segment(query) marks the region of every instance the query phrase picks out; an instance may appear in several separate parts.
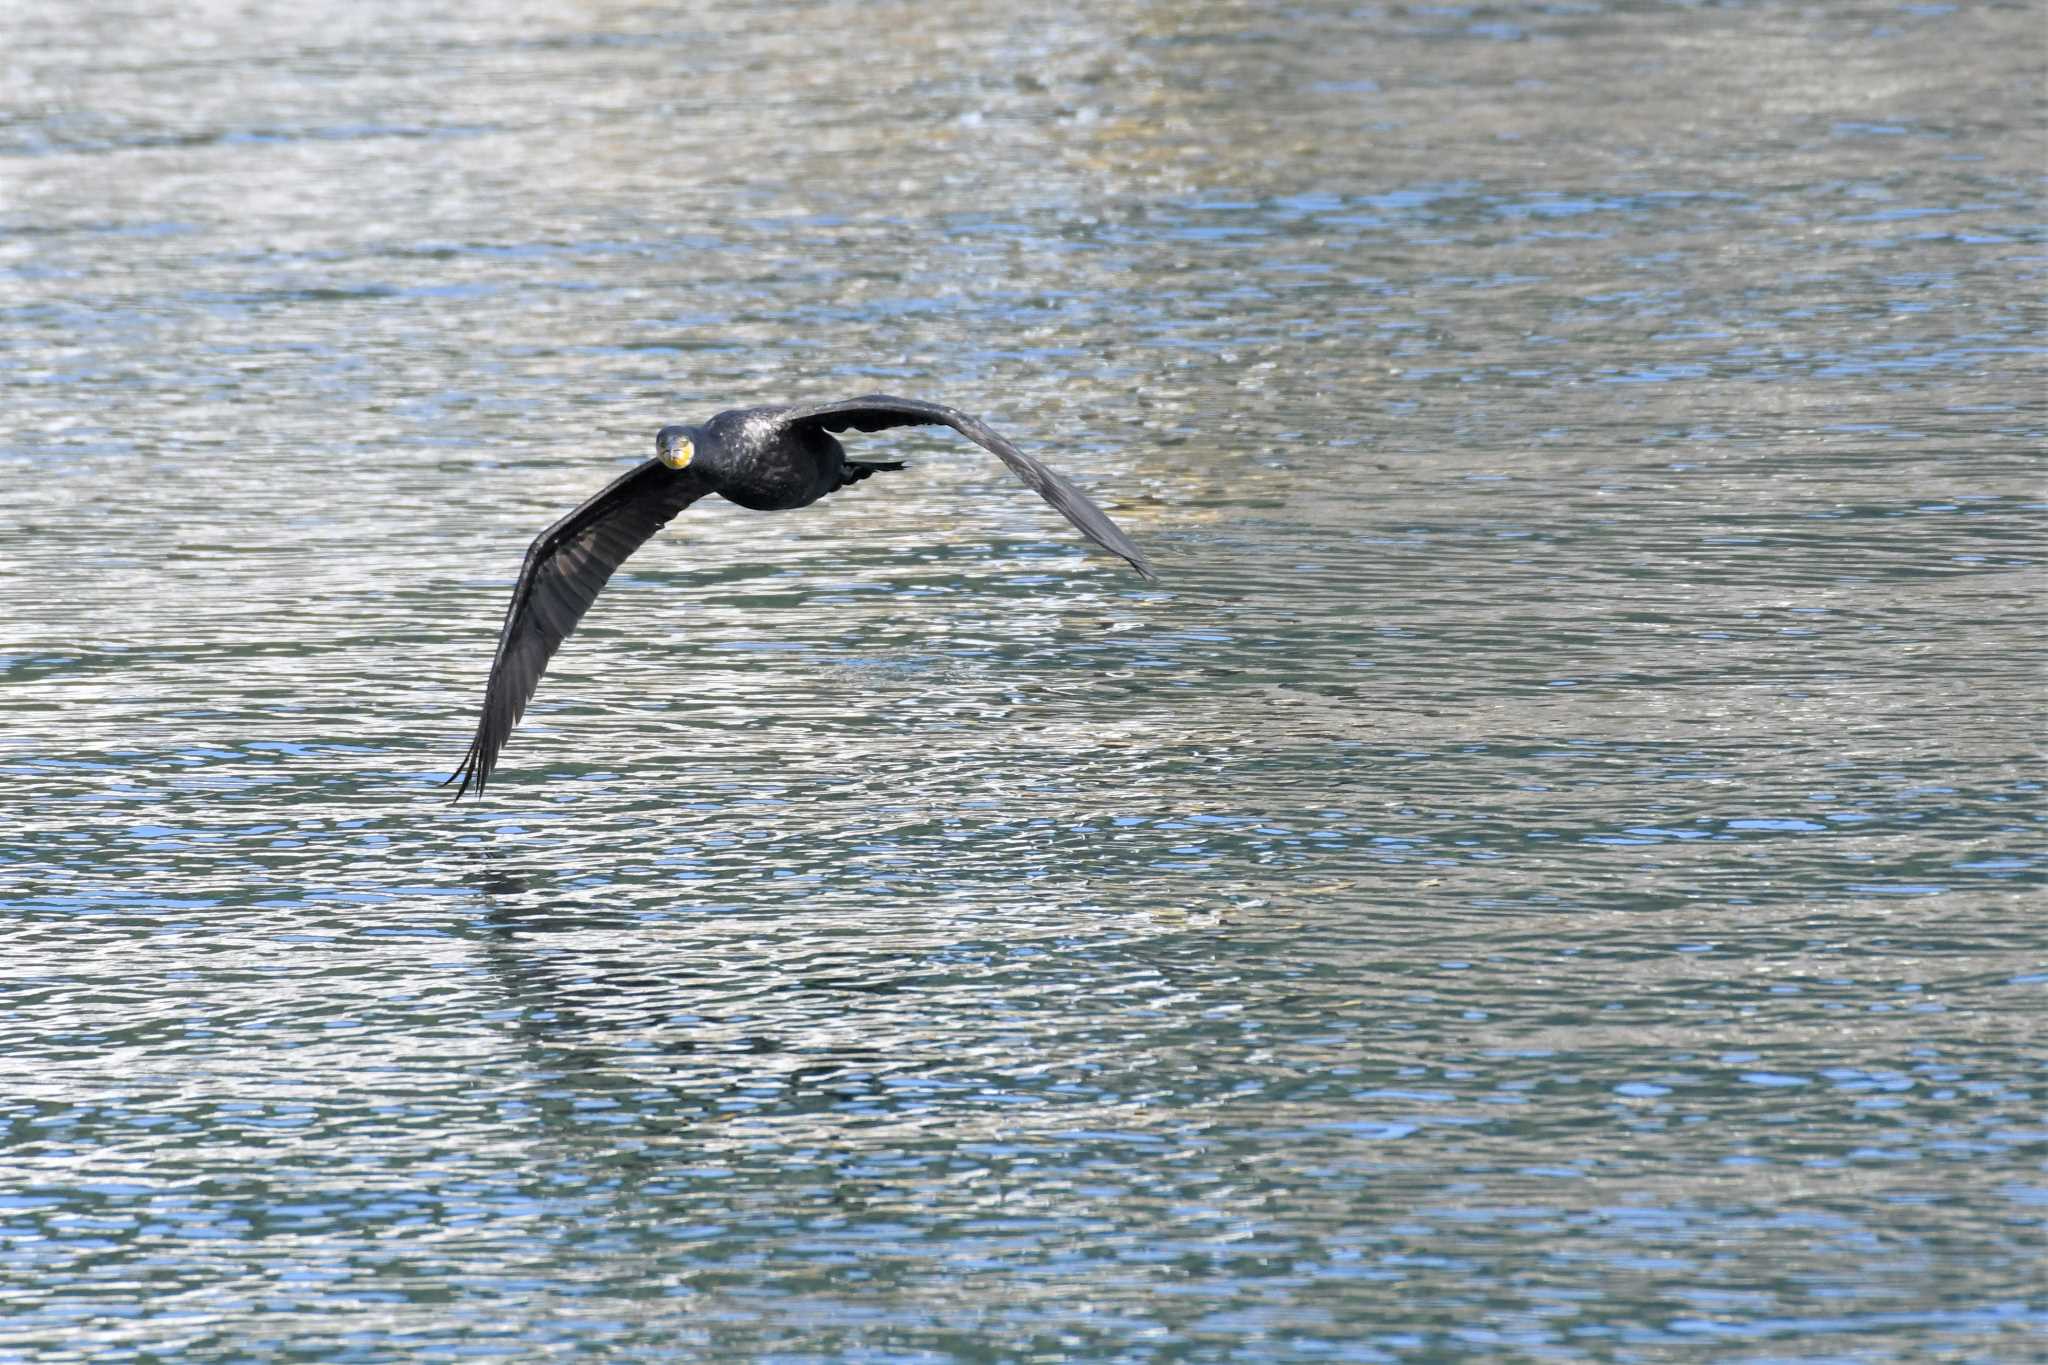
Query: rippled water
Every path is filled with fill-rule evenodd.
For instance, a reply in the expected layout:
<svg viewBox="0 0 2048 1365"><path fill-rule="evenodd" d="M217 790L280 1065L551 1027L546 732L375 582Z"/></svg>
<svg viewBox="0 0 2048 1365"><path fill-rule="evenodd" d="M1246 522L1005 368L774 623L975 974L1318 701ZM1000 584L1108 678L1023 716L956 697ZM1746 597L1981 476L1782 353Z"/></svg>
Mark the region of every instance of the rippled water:
<svg viewBox="0 0 2048 1365"><path fill-rule="evenodd" d="M12 6L0 63L1 620L0 1355L41 1360L1058 1359L2019 1360L2047 1331L2044 1073L2042 56L2037 8L1978 5L1337 7L768 4L677 9L539 0L501 7ZM860 440L916 466L784 517L701 503L630 564L556 663L485 802L447 805L516 561L534 531L647 451L655 427L737 405L883 389L974 409L1090 487L1162 566L1156 588L1089 550L982 451L930 432Z"/></svg>

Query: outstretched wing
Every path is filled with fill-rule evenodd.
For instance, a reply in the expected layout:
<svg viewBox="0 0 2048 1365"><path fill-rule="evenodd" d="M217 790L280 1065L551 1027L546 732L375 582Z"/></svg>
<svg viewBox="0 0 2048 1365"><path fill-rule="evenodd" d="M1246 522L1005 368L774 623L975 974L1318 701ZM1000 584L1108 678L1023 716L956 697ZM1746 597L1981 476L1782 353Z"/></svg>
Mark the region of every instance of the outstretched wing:
<svg viewBox="0 0 2048 1365"><path fill-rule="evenodd" d="M868 432L909 425L944 425L952 428L1000 458L1027 485L1036 491L1089 539L1125 559L1143 578L1157 577L1148 559L1097 505L1063 476L1018 448L975 417L942 405L884 395L868 395L837 402L793 407L778 414L778 421L789 427L811 426L834 432L852 429Z"/></svg>
<svg viewBox="0 0 2048 1365"><path fill-rule="evenodd" d="M681 510L711 490L709 484L690 469L676 471L652 458L618 479L539 535L529 547L502 627L477 730L463 762L447 782L460 781L457 801L473 786L481 795L505 743L525 710L551 657L577 624L618 566Z"/></svg>

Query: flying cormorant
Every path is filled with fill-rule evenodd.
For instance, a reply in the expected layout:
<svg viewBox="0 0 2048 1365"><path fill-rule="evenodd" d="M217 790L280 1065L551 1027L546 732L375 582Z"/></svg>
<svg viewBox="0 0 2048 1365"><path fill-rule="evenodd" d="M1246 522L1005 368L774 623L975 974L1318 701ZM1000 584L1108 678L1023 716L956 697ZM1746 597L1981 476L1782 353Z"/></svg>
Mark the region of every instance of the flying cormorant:
<svg viewBox="0 0 2048 1365"><path fill-rule="evenodd" d="M947 425L997 456L1090 540L1120 556L1146 579L1156 576L1144 555L1102 511L1068 480L970 415L941 405L879 394L797 407L765 406L721 412L702 425L666 425L656 435L654 457L617 479L539 535L527 551L502 627L475 736L460 767L447 781L459 783L457 801L474 785L480 795L512 730L534 694L546 665L618 566L676 514L712 492L751 510L778 511L799 508L875 473L902 469L902 464L849 460L833 433L852 429L868 432L909 425Z"/></svg>

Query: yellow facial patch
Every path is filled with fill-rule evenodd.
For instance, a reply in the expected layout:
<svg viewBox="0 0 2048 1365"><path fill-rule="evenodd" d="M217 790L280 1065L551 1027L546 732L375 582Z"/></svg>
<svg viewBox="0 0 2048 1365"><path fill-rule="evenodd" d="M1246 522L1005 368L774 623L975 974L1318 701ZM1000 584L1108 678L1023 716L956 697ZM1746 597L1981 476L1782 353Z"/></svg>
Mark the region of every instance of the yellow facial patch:
<svg viewBox="0 0 2048 1365"><path fill-rule="evenodd" d="M677 442L662 455L663 463L672 469L681 470L690 464L694 456L694 444L686 438Z"/></svg>

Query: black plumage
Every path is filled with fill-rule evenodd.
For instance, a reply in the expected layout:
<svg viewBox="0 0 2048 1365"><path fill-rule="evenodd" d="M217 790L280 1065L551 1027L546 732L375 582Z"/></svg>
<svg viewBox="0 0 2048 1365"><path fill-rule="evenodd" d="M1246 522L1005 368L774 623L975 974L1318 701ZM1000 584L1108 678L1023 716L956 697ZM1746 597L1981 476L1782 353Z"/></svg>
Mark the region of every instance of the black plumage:
<svg viewBox="0 0 2048 1365"><path fill-rule="evenodd" d="M502 627L476 732L462 763L448 781L460 783L456 800L474 787L480 795L552 656L620 564L685 507L711 492L756 511L797 509L875 473L900 470L901 463L850 461L833 433L851 429L868 432L909 425L947 425L992 452L1093 542L1124 558L1142 577L1155 577L1149 561L1110 519L1074 485L972 416L939 404L871 394L839 402L793 407L760 407L723 411L701 426L673 425L656 434L656 457L628 472L539 535L529 547Z"/></svg>

